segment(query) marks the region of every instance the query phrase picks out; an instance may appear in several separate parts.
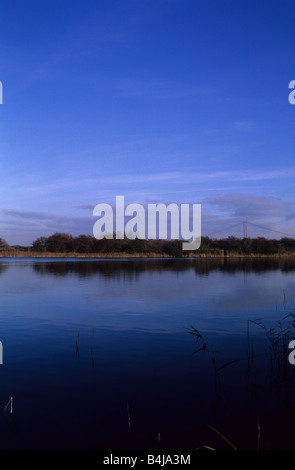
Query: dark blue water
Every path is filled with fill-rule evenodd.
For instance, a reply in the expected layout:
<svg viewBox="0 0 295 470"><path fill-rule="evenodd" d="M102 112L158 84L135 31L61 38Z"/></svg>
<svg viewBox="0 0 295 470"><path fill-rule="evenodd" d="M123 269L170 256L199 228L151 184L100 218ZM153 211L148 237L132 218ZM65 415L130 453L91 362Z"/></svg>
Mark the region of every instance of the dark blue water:
<svg viewBox="0 0 295 470"><path fill-rule="evenodd" d="M292 430L295 414L293 405L295 368L288 361L287 339L295 339L292 316L285 317L294 311L295 262L272 260L64 260L1 259L0 264L0 340L3 346L3 363L0 367L0 449L193 449L206 445L221 449L231 447L216 431L220 433L238 448L293 448ZM3 411L12 396L13 401L12 415L9 406ZM197 341L196 330L202 335ZM283 327L288 328L284 337Z"/></svg>

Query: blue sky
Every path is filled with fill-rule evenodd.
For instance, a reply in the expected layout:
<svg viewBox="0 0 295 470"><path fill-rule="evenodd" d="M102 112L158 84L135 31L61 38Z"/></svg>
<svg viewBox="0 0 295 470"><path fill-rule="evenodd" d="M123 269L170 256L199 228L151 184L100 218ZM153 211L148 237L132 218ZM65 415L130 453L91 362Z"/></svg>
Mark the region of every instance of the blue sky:
<svg viewBox="0 0 295 470"><path fill-rule="evenodd" d="M38 237L56 232L91 233L95 220L92 214L94 205L103 202L113 205L116 195L124 195L126 203L172 202L202 203L202 234L218 237L230 235L242 236L242 222L246 220L275 231L257 229L249 224L248 235L280 238L285 233L295 236L295 144L295 106L288 102L288 83L295 78L295 1L161 0L41 0L6 0L1 3L0 28L0 79L3 85L3 103L0 108L0 236L12 244L30 244Z"/></svg>

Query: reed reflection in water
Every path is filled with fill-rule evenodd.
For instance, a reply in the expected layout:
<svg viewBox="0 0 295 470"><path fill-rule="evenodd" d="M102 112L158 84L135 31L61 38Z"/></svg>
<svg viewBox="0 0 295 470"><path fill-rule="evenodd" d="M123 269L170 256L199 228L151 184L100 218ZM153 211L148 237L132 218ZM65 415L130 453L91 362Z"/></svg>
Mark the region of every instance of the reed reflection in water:
<svg viewBox="0 0 295 470"><path fill-rule="evenodd" d="M0 329L4 352L4 364L0 368L0 409L13 397L13 416L5 414L0 422L1 448L190 449L207 445L217 448L228 448L229 444L215 430L239 448L256 448L259 434L259 448L293 448L291 428L294 418L293 398L295 366L288 364L286 347L288 338L293 339L294 287L295 263L290 259L126 260L64 260L2 259L0 263Z"/></svg>

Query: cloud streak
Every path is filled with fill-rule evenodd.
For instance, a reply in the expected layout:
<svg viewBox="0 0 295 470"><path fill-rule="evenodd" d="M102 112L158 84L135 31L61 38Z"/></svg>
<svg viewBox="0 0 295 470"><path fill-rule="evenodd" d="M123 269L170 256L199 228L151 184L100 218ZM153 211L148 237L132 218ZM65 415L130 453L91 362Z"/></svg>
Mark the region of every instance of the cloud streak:
<svg viewBox="0 0 295 470"><path fill-rule="evenodd" d="M96 204L103 202L114 205L116 195L124 195L126 204L131 202L144 203L151 200L167 204L171 202L202 203L203 224L202 231L209 233L231 225L236 222L242 224L243 220L255 223L263 222L263 225L270 229L276 229L290 233L295 232L291 224L294 219L295 207L294 203L285 199L266 196L260 194L263 184L267 181L271 189L288 178L290 182L295 174L294 168L265 171L243 171L237 170L227 171L201 172L184 170L133 174L129 172L114 175L106 174L99 176L83 175L79 178L73 174L67 177L53 179L43 182L40 173L35 180L32 173L27 182L25 177L20 185L14 184L13 199L5 201L5 191L3 191L2 206L0 217L2 233L7 235L8 243L21 243L19 227L22 227L22 233L26 234L24 243L30 244L38 236L47 236L55 232L71 232L77 235L83 233L91 235L94 223L93 209ZM230 231L224 230L219 236L229 235ZM213 196L208 197L209 190Z"/></svg>
<svg viewBox="0 0 295 470"><path fill-rule="evenodd" d="M262 196L238 194L227 194L219 197L209 198L206 200L207 204L213 206L218 210L220 210L234 217L239 217L259 219L278 217L288 217L294 206L292 203Z"/></svg>

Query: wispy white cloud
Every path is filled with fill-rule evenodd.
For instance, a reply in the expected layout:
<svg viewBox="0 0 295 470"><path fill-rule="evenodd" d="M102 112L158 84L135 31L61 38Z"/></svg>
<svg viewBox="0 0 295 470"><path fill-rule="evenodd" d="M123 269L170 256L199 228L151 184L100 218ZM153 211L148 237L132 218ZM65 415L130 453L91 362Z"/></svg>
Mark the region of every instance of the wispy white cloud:
<svg viewBox="0 0 295 470"><path fill-rule="evenodd" d="M14 209L4 209L0 212L1 220L1 234L7 234L7 242L16 244L25 243L30 244L39 236L48 236L53 233L58 232L70 232L76 235L84 233L92 233L93 221L93 216L86 216L64 215L53 213L38 211ZM20 231L22 235L20 240Z"/></svg>
<svg viewBox="0 0 295 470"><path fill-rule="evenodd" d="M272 198L254 195L236 194L226 194L218 197L207 198L206 203L225 213L234 217L239 217L255 219L256 220L276 217L287 218L290 213L293 209L294 203L284 201Z"/></svg>
<svg viewBox="0 0 295 470"><path fill-rule="evenodd" d="M117 195L122 194L128 197L135 197L147 199L159 199L173 194L177 197L193 198L199 201L205 197L206 193L211 192L228 193L233 191L241 193L254 194L259 194L264 185L268 185L269 190L273 190L280 185L286 185L288 181L292 181L295 175L295 168L288 168L265 171L261 170L235 170L204 172L192 169L151 172L146 174L142 172L134 173L129 172L121 173L94 175L88 172L78 174L73 168L67 177L62 177L58 174L49 178L48 175L40 173L25 175L21 178L14 178L10 175L4 180L0 190L2 207L9 206L37 210L41 208L49 211L49 200L52 207L59 207L58 212L63 211L71 207L83 204L97 203L104 199L108 199Z"/></svg>
<svg viewBox="0 0 295 470"><path fill-rule="evenodd" d="M208 183L213 181L231 183L239 182L264 181L282 178L293 178L295 175L295 168L288 168L269 171L240 170L220 171L211 172L185 171L173 170L165 172L143 173L130 173L111 174L99 176L81 176L77 178L78 175L73 175L69 178L57 178L46 184L32 186L26 189L32 192L36 189L41 192L46 190L50 191L57 186L65 188L78 187L90 187L97 184L104 185L107 187L111 186L128 185L132 184L135 186L144 184L157 183L175 184L180 185L191 183Z"/></svg>
<svg viewBox="0 0 295 470"><path fill-rule="evenodd" d="M49 180L39 173L35 179L33 174L24 177L17 186L16 180L6 196L5 189L1 189L2 207L0 215L2 233L14 234L13 238L20 236L19 227L26 228L28 237L31 232L31 242L35 239L37 234L47 235L55 231L64 231L76 233L92 233L93 223L93 207L100 202L115 204L115 196L124 194L126 203L135 202L143 204L151 200L165 203L174 202L201 203L205 226L208 232L245 220L262 223L267 227L293 233L292 220L294 220L294 201L262 195L260 191L265 182L272 188L287 181L291 181L295 174L295 168L288 168L267 171L241 171L235 170L227 171L201 172L185 170L171 170L164 172L138 173L104 174L96 176L85 174L79 177L73 172L70 176ZM212 196L208 197L209 191Z"/></svg>

